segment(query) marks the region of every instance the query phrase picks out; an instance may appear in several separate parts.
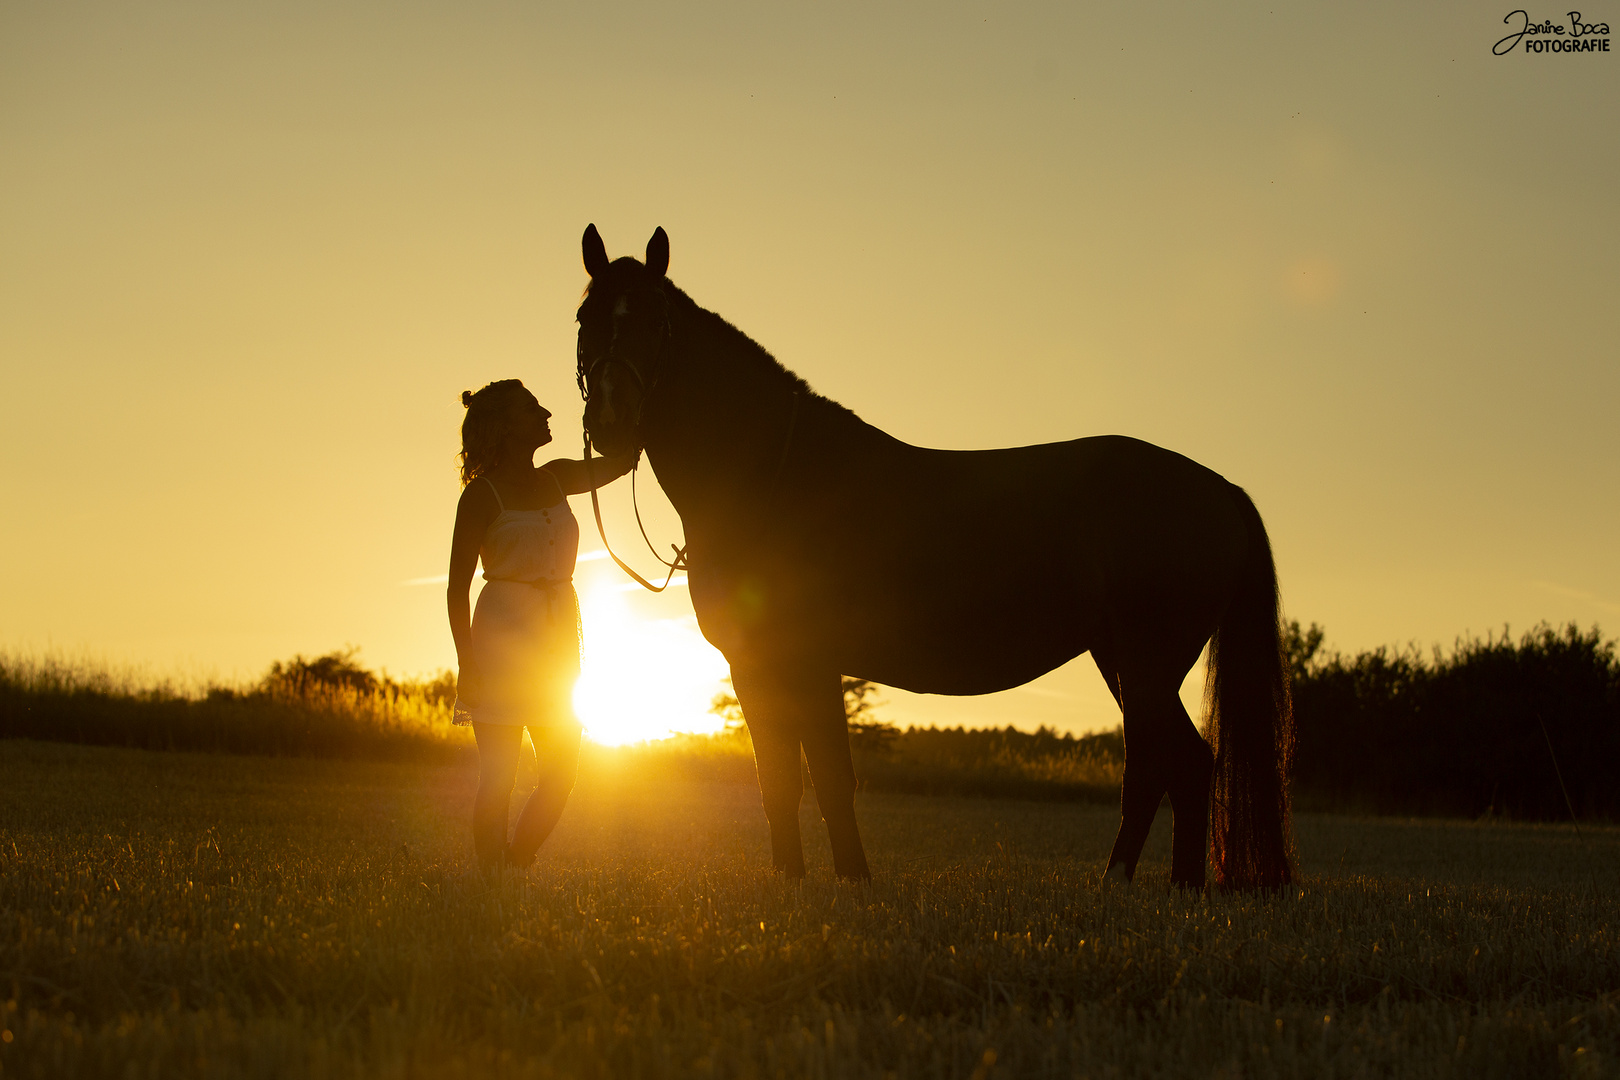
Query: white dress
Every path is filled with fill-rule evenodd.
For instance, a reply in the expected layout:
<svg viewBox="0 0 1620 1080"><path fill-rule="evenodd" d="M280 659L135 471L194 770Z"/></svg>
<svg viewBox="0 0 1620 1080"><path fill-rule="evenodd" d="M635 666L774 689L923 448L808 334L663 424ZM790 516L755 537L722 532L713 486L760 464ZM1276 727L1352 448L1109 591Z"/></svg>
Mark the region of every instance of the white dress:
<svg viewBox="0 0 1620 1080"><path fill-rule="evenodd" d="M577 725L570 701L579 670L580 646L578 604L572 581L579 539L578 525L566 500L537 510L508 510L495 491L499 514L488 527L479 550L486 583L478 598L471 628L472 654L481 677L480 693L474 702L457 698L453 716L458 725L471 722L551 728Z"/></svg>

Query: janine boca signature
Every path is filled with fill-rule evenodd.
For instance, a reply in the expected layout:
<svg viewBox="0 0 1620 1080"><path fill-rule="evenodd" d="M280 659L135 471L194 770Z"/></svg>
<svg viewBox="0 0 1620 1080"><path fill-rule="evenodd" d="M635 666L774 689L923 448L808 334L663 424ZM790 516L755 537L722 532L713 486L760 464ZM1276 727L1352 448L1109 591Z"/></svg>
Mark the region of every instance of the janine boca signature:
<svg viewBox="0 0 1620 1080"><path fill-rule="evenodd" d="M1497 42L1492 50L1495 55L1504 55L1510 52L1523 40L1525 54L1545 53L1610 52L1609 25L1605 22L1583 22L1580 11L1569 11L1570 26L1549 20L1540 22L1532 21L1526 10L1521 9L1508 13L1503 22L1517 29Z"/></svg>

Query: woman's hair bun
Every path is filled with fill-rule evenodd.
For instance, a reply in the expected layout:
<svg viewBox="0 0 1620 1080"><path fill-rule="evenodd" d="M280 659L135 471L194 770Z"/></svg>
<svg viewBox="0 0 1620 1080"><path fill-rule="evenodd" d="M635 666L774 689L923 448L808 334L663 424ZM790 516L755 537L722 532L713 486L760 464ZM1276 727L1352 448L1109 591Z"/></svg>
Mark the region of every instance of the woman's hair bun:
<svg viewBox="0 0 1620 1080"><path fill-rule="evenodd" d="M470 407L474 394L471 390L464 390L461 395L461 402L464 407Z"/></svg>

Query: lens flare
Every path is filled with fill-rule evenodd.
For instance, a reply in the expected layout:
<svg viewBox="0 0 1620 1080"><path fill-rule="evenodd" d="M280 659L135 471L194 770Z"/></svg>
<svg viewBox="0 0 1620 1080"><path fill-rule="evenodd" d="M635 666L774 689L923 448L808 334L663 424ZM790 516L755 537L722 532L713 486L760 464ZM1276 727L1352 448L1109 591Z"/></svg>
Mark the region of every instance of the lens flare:
<svg viewBox="0 0 1620 1080"><path fill-rule="evenodd" d="M588 738L602 745L616 745L663 738L679 733L715 733L724 726L721 718L707 711L729 669L724 657L701 636L694 618L639 619L622 589L604 582L593 585L580 599L584 648L581 674L574 691L574 706Z"/></svg>

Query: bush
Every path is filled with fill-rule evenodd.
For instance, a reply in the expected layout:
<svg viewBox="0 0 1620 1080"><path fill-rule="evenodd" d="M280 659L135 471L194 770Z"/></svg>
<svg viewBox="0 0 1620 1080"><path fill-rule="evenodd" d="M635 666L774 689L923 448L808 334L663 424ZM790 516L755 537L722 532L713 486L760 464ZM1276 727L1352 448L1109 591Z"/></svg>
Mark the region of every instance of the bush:
<svg viewBox="0 0 1620 1080"><path fill-rule="evenodd" d="M1515 642L1507 635L1460 639L1449 654L1379 648L1347 659L1336 653L1320 655L1321 628L1301 631L1295 622L1288 637L1297 727L1296 788L1308 803L1405 813L1490 814L1548 820L1620 817L1620 785L1613 780L1620 765L1620 667L1614 642L1604 642L1598 629L1536 627Z"/></svg>
<svg viewBox="0 0 1620 1080"><path fill-rule="evenodd" d="M0 658L0 736L164 750L185 750L314 757L451 757L472 744L470 734L449 723L455 683L449 672L427 680L401 682L370 673L357 665L353 647L307 661L301 657L273 664L264 677L248 687L210 686L200 693L188 693L167 683L143 684L105 669L53 659Z"/></svg>

